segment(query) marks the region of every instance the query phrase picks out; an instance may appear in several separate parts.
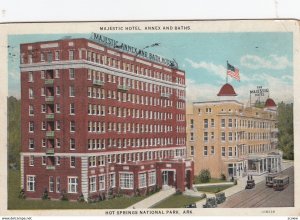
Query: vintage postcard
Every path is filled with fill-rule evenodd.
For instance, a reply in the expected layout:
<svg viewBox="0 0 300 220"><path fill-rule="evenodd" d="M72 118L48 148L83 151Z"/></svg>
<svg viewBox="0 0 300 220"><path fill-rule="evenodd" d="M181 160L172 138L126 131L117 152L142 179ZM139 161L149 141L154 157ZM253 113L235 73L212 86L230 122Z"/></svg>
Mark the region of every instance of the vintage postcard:
<svg viewBox="0 0 300 220"><path fill-rule="evenodd" d="M1 161L1 201L1 216L66 215L125 215L129 216L144 215L221 215L298 216L300 212L299 205L299 182L295 177L299 176L299 153L294 146L298 141L299 119L296 113L300 103L296 96L299 91L299 22L294 20L226 20L220 21L172 21L33 23L10 23L0 25L1 59L1 144L2 148Z"/></svg>

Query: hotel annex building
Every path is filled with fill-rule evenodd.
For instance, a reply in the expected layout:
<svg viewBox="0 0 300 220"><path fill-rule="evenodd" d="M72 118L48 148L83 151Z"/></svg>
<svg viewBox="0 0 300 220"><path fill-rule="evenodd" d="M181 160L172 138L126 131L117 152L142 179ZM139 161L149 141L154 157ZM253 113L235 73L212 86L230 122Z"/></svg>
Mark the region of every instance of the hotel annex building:
<svg viewBox="0 0 300 220"><path fill-rule="evenodd" d="M54 199L60 198L62 191L66 193L69 199L75 200L82 194L85 199L101 194L120 193L132 195L138 192L142 194L156 187L172 186L182 191L192 186L194 173L192 161L186 159L185 81L185 72L173 66L168 65L127 52L90 39L78 39L67 38L53 41L21 44L21 145L21 186L29 198L40 198L46 189L50 197Z"/></svg>
<svg viewBox="0 0 300 220"><path fill-rule="evenodd" d="M202 169L206 169L210 170L211 176L215 178L220 178L223 173L227 179L242 177L246 175L260 175L269 171L276 172L281 171L282 154L277 148L277 136L278 132L277 123L277 110L275 102L270 98L267 99L263 108L246 106L242 103L235 100L237 95L231 85L227 83L218 92L219 101L194 102L191 111L187 113L187 134L188 156L194 159L195 175L198 175Z"/></svg>

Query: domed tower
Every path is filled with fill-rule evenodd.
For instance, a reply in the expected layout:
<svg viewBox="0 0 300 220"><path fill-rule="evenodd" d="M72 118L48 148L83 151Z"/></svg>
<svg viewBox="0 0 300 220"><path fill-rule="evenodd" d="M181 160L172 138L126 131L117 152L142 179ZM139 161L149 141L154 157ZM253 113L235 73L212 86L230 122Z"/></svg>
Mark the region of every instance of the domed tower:
<svg viewBox="0 0 300 220"><path fill-rule="evenodd" d="M218 94L216 95L219 96L220 100L235 100L237 95L233 87L233 86L228 83L227 83L223 85L220 90Z"/></svg>
<svg viewBox="0 0 300 220"><path fill-rule="evenodd" d="M269 98L268 98L265 103L265 107L263 108L273 110L277 110L277 106L273 99Z"/></svg>

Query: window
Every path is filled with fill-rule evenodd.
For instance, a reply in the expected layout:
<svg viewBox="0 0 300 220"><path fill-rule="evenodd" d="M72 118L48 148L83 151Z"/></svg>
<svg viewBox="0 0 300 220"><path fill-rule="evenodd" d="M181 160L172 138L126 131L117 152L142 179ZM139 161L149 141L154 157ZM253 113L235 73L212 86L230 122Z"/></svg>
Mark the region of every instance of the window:
<svg viewBox="0 0 300 220"><path fill-rule="evenodd" d="M60 125L60 121L56 121L55 124L55 128L56 130L60 130L61 126Z"/></svg>
<svg viewBox="0 0 300 220"><path fill-rule="evenodd" d="M221 132L221 140L224 141L226 140L225 132Z"/></svg>
<svg viewBox="0 0 300 220"><path fill-rule="evenodd" d="M44 137L42 140L42 147L46 147L46 139Z"/></svg>
<svg viewBox="0 0 300 220"><path fill-rule="evenodd" d="M76 165L76 160L75 156L71 156L70 159L70 167L75 167Z"/></svg>
<svg viewBox="0 0 300 220"><path fill-rule="evenodd" d="M194 133L192 131L190 134L190 141L194 141Z"/></svg>
<svg viewBox="0 0 300 220"><path fill-rule="evenodd" d="M190 121L190 128L193 129L194 127L194 120L192 118Z"/></svg>
<svg viewBox="0 0 300 220"><path fill-rule="evenodd" d="M74 115L75 113L75 103L71 103L70 106L70 115Z"/></svg>
<svg viewBox="0 0 300 220"><path fill-rule="evenodd" d="M221 127L224 128L225 128L225 119L221 119Z"/></svg>
<svg viewBox="0 0 300 220"><path fill-rule="evenodd" d="M27 175L27 191L35 191L35 179L36 179L34 175Z"/></svg>
<svg viewBox="0 0 300 220"><path fill-rule="evenodd" d="M208 119L204 119L204 128L208 128Z"/></svg>
<svg viewBox="0 0 300 220"><path fill-rule="evenodd" d="M34 97L34 93L32 88L29 88L29 99L33 99Z"/></svg>
<svg viewBox="0 0 300 220"><path fill-rule="evenodd" d="M46 165L46 156L42 156L42 165Z"/></svg>
<svg viewBox="0 0 300 220"><path fill-rule="evenodd" d="M93 176L89 178L89 184L90 192L95 192L96 190L96 176Z"/></svg>
<svg viewBox="0 0 300 220"><path fill-rule="evenodd" d="M31 139L30 137L29 142L29 149L34 149L34 139Z"/></svg>
<svg viewBox="0 0 300 220"><path fill-rule="evenodd" d="M41 55L41 61L45 61L45 54L43 53L39 54Z"/></svg>
<svg viewBox="0 0 300 220"><path fill-rule="evenodd" d="M207 156L208 154L208 147L206 146L204 146L204 153L203 151L204 156Z"/></svg>
<svg viewBox="0 0 300 220"><path fill-rule="evenodd" d="M69 52L69 60L74 60L74 52L75 51L71 50Z"/></svg>
<svg viewBox="0 0 300 220"><path fill-rule="evenodd" d="M60 95L60 87L58 85L56 88L56 95Z"/></svg>
<svg viewBox="0 0 300 220"><path fill-rule="evenodd" d="M56 159L56 165L60 165L60 156L57 156Z"/></svg>
<svg viewBox="0 0 300 220"><path fill-rule="evenodd" d="M75 132L75 123L76 122L72 121L70 123L70 132Z"/></svg>
<svg viewBox="0 0 300 220"><path fill-rule="evenodd" d="M105 156L103 155L101 156L99 156L98 159L98 165L100 166L104 166L105 164Z"/></svg>
<svg viewBox="0 0 300 220"><path fill-rule="evenodd" d="M69 95L70 97L74 97L75 95L75 87L74 86L70 86L69 89Z"/></svg>
<svg viewBox="0 0 300 220"><path fill-rule="evenodd" d="M56 138L56 147L59 148L60 148L60 143L61 145L60 140L59 138L58 138Z"/></svg>
<svg viewBox="0 0 300 220"><path fill-rule="evenodd" d="M78 177L68 177L68 193L77 193L78 191Z"/></svg>
<svg viewBox="0 0 300 220"><path fill-rule="evenodd" d="M55 106L56 110L55 108L56 112L56 113L60 113L60 104L56 104Z"/></svg>
<svg viewBox="0 0 300 220"><path fill-rule="evenodd" d="M29 132L34 132L34 122L30 121L29 124Z"/></svg>
<svg viewBox="0 0 300 220"><path fill-rule="evenodd" d="M208 140L208 132L204 132L204 141L207 142Z"/></svg>
<svg viewBox="0 0 300 220"><path fill-rule="evenodd" d="M105 175L99 175L99 190L105 190Z"/></svg>
<svg viewBox="0 0 300 220"><path fill-rule="evenodd" d="M211 139L214 140L214 132L211 132Z"/></svg>
<svg viewBox="0 0 300 220"><path fill-rule="evenodd" d="M121 189L133 189L133 173L120 173L120 185Z"/></svg>
<svg viewBox="0 0 300 220"><path fill-rule="evenodd" d="M57 68L55 71L55 76L53 77L58 78L59 78L59 70Z"/></svg>
<svg viewBox="0 0 300 220"><path fill-rule="evenodd" d="M45 113L46 111L46 106L47 105L43 104L41 106L41 113Z"/></svg>
<svg viewBox="0 0 300 220"><path fill-rule="evenodd" d="M42 70L41 73L41 79L45 79L45 71Z"/></svg>
<svg viewBox="0 0 300 220"><path fill-rule="evenodd" d="M41 130L46 130L46 122L44 121L42 121Z"/></svg>
<svg viewBox="0 0 300 220"><path fill-rule="evenodd" d="M152 171L148 172L148 186L151 186L156 184L156 171Z"/></svg>
<svg viewBox="0 0 300 220"><path fill-rule="evenodd" d="M60 177L56 177L56 192L59 193L60 191Z"/></svg>
<svg viewBox="0 0 300 220"><path fill-rule="evenodd" d="M114 188L115 186L115 173L111 173L109 174L110 186L109 184L110 188Z"/></svg>
<svg viewBox="0 0 300 220"><path fill-rule="evenodd" d="M42 87L41 90L41 96L45 96L45 88Z"/></svg>
<svg viewBox="0 0 300 220"><path fill-rule="evenodd" d="M139 173L139 188L143 188L147 186L146 177L146 173Z"/></svg>
<svg viewBox="0 0 300 220"><path fill-rule="evenodd" d="M59 51L55 51L55 60L59 60L60 59L59 56Z"/></svg>
<svg viewBox="0 0 300 220"><path fill-rule="evenodd" d="M211 127L214 127L215 126L215 122L214 119L211 119Z"/></svg>
<svg viewBox="0 0 300 220"><path fill-rule="evenodd" d="M191 156L194 156L194 146L191 146L190 148L190 152Z"/></svg>
<svg viewBox="0 0 300 220"><path fill-rule="evenodd" d="M232 155L233 151L232 153L232 147L229 147L228 152L228 156L230 157L234 156Z"/></svg>
<svg viewBox="0 0 300 220"><path fill-rule="evenodd" d="M73 80L74 78L75 80L75 71L72 67L70 70L69 68L69 79Z"/></svg>
<svg viewBox="0 0 300 220"><path fill-rule="evenodd" d="M211 146L211 154L215 154L215 150L214 146Z"/></svg>
<svg viewBox="0 0 300 220"><path fill-rule="evenodd" d="M29 166L34 166L34 156L32 154L29 158Z"/></svg>
<svg viewBox="0 0 300 220"><path fill-rule="evenodd" d="M70 150L75 150L75 139L71 138L70 141Z"/></svg>
<svg viewBox="0 0 300 220"><path fill-rule="evenodd" d="M226 155L225 151L225 147L221 147L221 153L222 157L225 157Z"/></svg>
<svg viewBox="0 0 300 220"><path fill-rule="evenodd" d="M228 127L231 128L232 128L232 119L230 117L228 120Z"/></svg>
<svg viewBox="0 0 300 220"><path fill-rule="evenodd" d="M54 177L53 176L49 176L49 192L54 192Z"/></svg>
<svg viewBox="0 0 300 220"><path fill-rule="evenodd" d="M33 82L33 72L28 72L28 82Z"/></svg>
<svg viewBox="0 0 300 220"><path fill-rule="evenodd" d="M89 167L95 167L96 165L96 156L93 156L89 157Z"/></svg>
<svg viewBox="0 0 300 220"><path fill-rule="evenodd" d="M232 132L229 132L228 135L228 140L231 141L232 141Z"/></svg>

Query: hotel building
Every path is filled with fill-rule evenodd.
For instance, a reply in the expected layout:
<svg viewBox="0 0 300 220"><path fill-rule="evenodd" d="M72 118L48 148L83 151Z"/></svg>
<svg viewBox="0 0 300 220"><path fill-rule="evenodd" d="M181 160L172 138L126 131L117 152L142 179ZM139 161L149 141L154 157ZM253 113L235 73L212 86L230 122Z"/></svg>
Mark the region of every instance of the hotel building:
<svg viewBox="0 0 300 220"><path fill-rule="evenodd" d="M185 72L172 65L135 54L110 45L113 40L102 36L103 42L99 41L99 35L92 39L78 39L66 38L53 41L29 43L20 45L21 59L21 184L28 198L40 198L46 189L50 197L58 200L63 192L69 199L75 200L82 194L86 200L90 197L100 195L119 194L117 193L132 195L137 193L142 194L157 187L172 186L181 191L191 187L194 174L192 161L186 159L185 80Z"/></svg>
<svg viewBox="0 0 300 220"><path fill-rule="evenodd" d="M282 154L277 148L277 136L278 132L277 123L277 111L275 102L269 98L265 101L265 106L261 108L251 106L246 106L242 103L235 100L237 95L231 85L227 83L222 87L217 95L219 99L218 101L194 102L191 111L187 113L187 134L188 156L194 159L195 175L199 175L202 169L206 169L210 170L211 176L215 178L219 178L224 174L227 179L242 177L246 175L260 175L269 171L280 171Z"/></svg>

